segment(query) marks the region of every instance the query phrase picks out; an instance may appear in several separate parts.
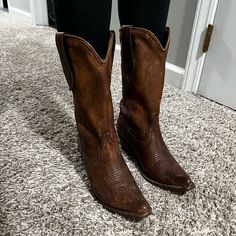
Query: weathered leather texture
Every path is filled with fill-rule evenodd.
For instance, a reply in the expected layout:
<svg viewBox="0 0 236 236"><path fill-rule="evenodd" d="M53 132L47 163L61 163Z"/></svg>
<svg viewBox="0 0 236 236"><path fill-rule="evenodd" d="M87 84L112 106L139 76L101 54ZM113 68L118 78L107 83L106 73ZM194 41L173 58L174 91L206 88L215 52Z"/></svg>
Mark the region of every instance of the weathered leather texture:
<svg viewBox="0 0 236 236"><path fill-rule="evenodd" d="M189 176L172 156L163 140L159 124L159 118L160 106L164 82L165 72L165 65L169 43L169 28L166 29L166 45L162 46L157 38L152 32L142 28L127 26L123 26L120 31L122 66L122 71L123 97L120 104L120 111L117 128L121 144L124 150L129 154L137 158L143 176L150 182L157 186L178 191L185 191L190 190L194 186Z"/></svg>
<svg viewBox="0 0 236 236"><path fill-rule="evenodd" d="M67 34L57 35L56 40L60 41L57 45L63 40L63 50L58 46L59 53L64 55L60 57L64 68L68 71L68 64L72 75L72 79L69 72L69 85L72 89L75 109L75 115L80 142L80 149L82 158L90 183L92 192L95 197L103 206L112 211L126 216L140 219L145 217L151 213L151 209L137 185L125 163L119 149L117 136L114 127L114 122L112 102L110 89L112 65L114 52L115 40L115 33L111 30L106 57L102 60L100 57L88 42L79 37ZM64 75L68 76L67 71Z"/></svg>

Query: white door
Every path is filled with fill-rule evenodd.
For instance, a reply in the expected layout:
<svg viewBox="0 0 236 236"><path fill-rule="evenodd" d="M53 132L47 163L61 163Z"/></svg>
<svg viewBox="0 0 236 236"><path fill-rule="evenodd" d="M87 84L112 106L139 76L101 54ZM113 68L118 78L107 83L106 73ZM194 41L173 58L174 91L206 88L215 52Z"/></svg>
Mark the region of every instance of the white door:
<svg viewBox="0 0 236 236"><path fill-rule="evenodd" d="M235 24L236 20L236 0L219 0L218 8L217 9L212 37L209 49L207 53L202 75L198 91L199 94L204 96L219 103L232 108L236 110L236 28Z"/></svg>
<svg viewBox="0 0 236 236"><path fill-rule="evenodd" d="M47 0L8 0L8 4L9 14L13 15L16 19L18 21L24 21L32 24L43 25L48 25L48 21L47 4Z"/></svg>

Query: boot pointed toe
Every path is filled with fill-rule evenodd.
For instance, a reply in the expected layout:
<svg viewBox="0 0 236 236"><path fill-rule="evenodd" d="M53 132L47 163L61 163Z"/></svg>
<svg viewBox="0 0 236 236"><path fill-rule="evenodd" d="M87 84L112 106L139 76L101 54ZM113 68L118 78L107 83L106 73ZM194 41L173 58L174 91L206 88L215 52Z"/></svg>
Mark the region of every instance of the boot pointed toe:
<svg viewBox="0 0 236 236"><path fill-rule="evenodd" d="M191 179L188 179L186 182L185 186L184 187L186 191L189 191L195 188L195 186L194 181L193 183Z"/></svg>
<svg viewBox="0 0 236 236"><path fill-rule="evenodd" d="M146 217L151 214L152 210L152 209L149 205L148 203L143 203L145 204L140 204L139 208L137 210L137 214L141 217L143 218Z"/></svg>
<svg viewBox="0 0 236 236"><path fill-rule="evenodd" d="M103 200L99 200L99 198L95 197L103 206L105 208L112 212L117 213L128 219L133 220L141 220L145 218L151 214L152 210L149 204L142 194L142 193L135 183L133 183L131 187L127 192L126 190L128 189L120 189L119 192L113 193L115 192L111 192L110 195L109 199L105 199L103 195Z"/></svg>
<svg viewBox="0 0 236 236"><path fill-rule="evenodd" d="M147 217L152 213L152 209L146 200L142 199L144 200L138 201L136 204L134 201L133 205L135 205L132 210L129 214L134 218L137 220L139 220L143 219ZM127 210L127 212L132 208L128 207Z"/></svg>
<svg viewBox="0 0 236 236"><path fill-rule="evenodd" d="M186 174L180 176L178 175L173 175L170 182L170 186L172 186L172 189L178 192L184 192L182 193L192 190L195 186L194 184L187 173L184 173Z"/></svg>

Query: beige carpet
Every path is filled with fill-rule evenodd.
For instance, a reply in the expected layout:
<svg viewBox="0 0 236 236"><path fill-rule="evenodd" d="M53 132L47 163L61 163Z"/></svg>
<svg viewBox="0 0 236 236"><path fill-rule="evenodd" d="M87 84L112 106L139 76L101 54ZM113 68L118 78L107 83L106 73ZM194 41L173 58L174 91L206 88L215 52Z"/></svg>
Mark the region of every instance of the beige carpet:
<svg viewBox="0 0 236 236"><path fill-rule="evenodd" d="M7 13L0 11L0 163L0 235L102 235L106 236L137 235L151 236L156 235L210 235L236 235L236 165L235 161L236 153L236 112L200 97L194 96L169 86L165 87L160 120L165 139L173 154L192 177L197 187L192 191L180 196L157 188L146 182L130 159L123 155L137 182L153 209L153 215L138 223L128 221L118 215L109 212L96 202L90 194L88 181L77 151L76 132L71 95L62 72L54 42L55 30L47 27L38 27L18 24L8 17ZM113 101L116 119L118 114L119 102L121 95L121 79L119 65L115 64L113 73L112 84Z"/></svg>

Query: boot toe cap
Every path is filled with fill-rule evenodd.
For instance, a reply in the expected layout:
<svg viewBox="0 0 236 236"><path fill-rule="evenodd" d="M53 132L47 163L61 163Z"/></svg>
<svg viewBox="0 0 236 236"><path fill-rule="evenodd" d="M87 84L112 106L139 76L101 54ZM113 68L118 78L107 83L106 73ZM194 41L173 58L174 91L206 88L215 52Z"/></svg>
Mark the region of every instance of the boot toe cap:
<svg viewBox="0 0 236 236"><path fill-rule="evenodd" d="M127 201L120 205L119 209L121 209L126 215L131 217L137 220L140 220L150 215L152 211L152 210L149 204L146 200L142 195L135 195L137 196L130 197Z"/></svg>
<svg viewBox="0 0 236 236"><path fill-rule="evenodd" d="M133 212L137 217L142 219L143 218L144 218L151 214L152 210L150 206L147 202L141 202L133 211Z"/></svg>
<svg viewBox="0 0 236 236"><path fill-rule="evenodd" d="M188 174L184 173L186 174L180 175L172 175L171 180L171 181L170 185L175 186L172 188L176 187L176 191L177 190L184 192L191 190L194 188L195 188L195 184L192 181Z"/></svg>
<svg viewBox="0 0 236 236"><path fill-rule="evenodd" d="M165 172L167 173L163 173L155 175L149 176L142 173L145 179L156 186L166 189L173 190L179 192L185 192L193 189L194 187L195 189L195 185L192 181L188 174L184 172L184 173L179 174L172 172Z"/></svg>
<svg viewBox="0 0 236 236"><path fill-rule="evenodd" d="M185 184L184 187L186 191L187 191L191 190L195 188L195 184L193 183L191 179L188 179Z"/></svg>

